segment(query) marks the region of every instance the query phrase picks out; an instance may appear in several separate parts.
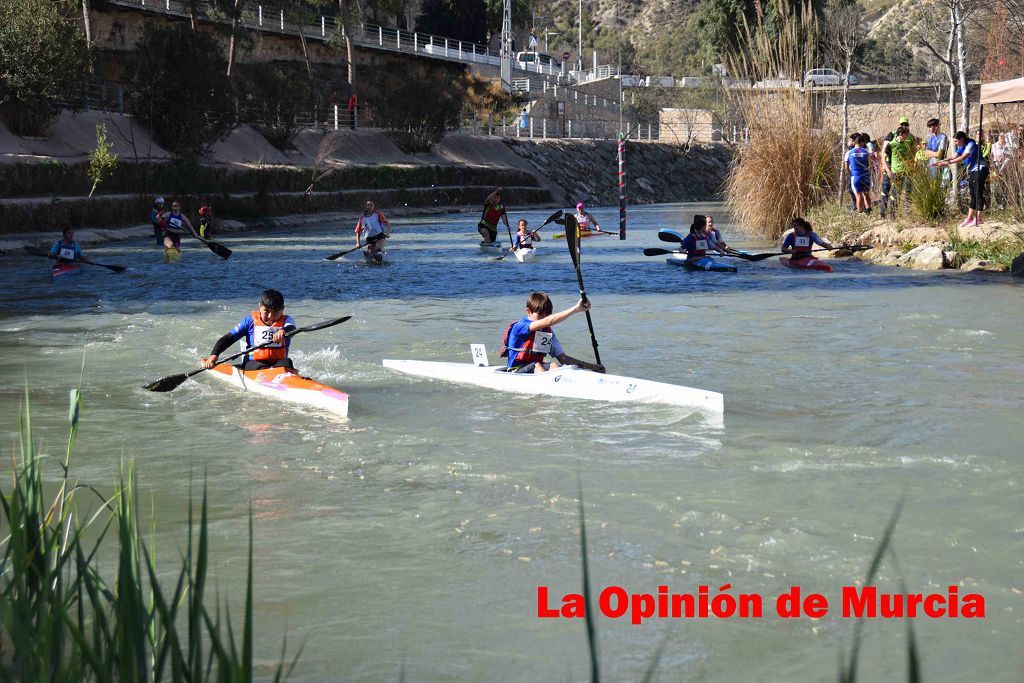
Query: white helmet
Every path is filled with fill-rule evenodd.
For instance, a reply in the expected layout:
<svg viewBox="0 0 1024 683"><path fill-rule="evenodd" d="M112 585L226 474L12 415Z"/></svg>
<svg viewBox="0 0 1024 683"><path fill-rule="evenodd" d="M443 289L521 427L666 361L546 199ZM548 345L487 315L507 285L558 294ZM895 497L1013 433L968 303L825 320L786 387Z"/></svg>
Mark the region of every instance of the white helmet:
<svg viewBox="0 0 1024 683"><path fill-rule="evenodd" d="M164 197L161 196L157 196L154 201L155 204L161 204L165 203Z"/></svg>

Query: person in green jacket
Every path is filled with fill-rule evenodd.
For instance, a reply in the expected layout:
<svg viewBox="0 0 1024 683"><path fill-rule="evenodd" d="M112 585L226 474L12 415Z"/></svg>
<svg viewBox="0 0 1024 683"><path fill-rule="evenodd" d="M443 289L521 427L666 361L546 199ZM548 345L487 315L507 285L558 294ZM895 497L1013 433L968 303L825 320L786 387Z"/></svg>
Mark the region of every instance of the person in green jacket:
<svg viewBox="0 0 1024 683"><path fill-rule="evenodd" d="M916 147L916 141L911 137L908 125L900 125L895 132L896 134L893 140L885 143L892 155L883 155L883 171L892 178L891 182L889 200L886 207L889 211L889 218L895 218L898 205L902 196L909 192L910 186L909 167L914 162Z"/></svg>

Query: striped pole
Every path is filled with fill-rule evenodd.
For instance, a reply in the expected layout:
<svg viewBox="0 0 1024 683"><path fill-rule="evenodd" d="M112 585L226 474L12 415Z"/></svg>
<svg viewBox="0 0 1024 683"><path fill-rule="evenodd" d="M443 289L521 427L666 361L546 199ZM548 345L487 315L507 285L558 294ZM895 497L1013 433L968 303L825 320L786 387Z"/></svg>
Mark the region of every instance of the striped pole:
<svg viewBox="0 0 1024 683"><path fill-rule="evenodd" d="M621 132L618 137L617 155L618 165L619 207L619 234L620 240L626 240L626 203L624 175L625 138Z"/></svg>

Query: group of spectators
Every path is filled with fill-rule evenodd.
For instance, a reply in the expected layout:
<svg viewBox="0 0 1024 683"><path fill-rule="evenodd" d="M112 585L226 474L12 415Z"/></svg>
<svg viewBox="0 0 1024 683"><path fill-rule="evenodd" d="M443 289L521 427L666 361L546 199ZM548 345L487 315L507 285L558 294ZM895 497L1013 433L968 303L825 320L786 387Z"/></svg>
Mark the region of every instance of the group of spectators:
<svg viewBox="0 0 1024 683"><path fill-rule="evenodd" d="M878 199L881 217L895 218L898 207L910 191L912 174L917 164L945 187L955 178L954 169L959 164L964 165L960 183L969 193L968 214L961 226L981 224L981 211L988 205L988 186L990 167L1001 170L1014 155L1020 153L1024 137L1024 126L1015 133L997 134L990 130L987 138L983 131L977 141L963 131L957 131L951 140L942 130L939 118L930 118L925 125L929 134L922 139L911 134L909 118L901 117L896 128L881 139L872 139L868 133L852 133L849 138L843 165L850 178L849 192L854 212L870 214L872 210L872 190L877 185L880 191ZM990 145L989 138L995 138L996 142Z"/></svg>

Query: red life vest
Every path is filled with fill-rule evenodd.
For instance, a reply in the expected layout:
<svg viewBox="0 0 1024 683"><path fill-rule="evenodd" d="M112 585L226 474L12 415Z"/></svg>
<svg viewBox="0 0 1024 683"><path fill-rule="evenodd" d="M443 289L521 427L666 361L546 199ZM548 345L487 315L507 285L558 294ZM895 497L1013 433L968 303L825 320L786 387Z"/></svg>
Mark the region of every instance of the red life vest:
<svg viewBox="0 0 1024 683"><path fill-rule="evenodd" d="M481 222L491 229L496 229L501 218L505 213L505 209L501 203L485 207L484 213Z"/></svg>
<svg viewBox="0 0 1024 683"><path fill-rule="evenodd" d="M814 245L813 239L810 234L802 236L800 236L794 233L793 252L793 258L803 258L810 255ZM806 245L802 243L806 241Z"/></svg>
<svg viewBox="0 0 1024 683"><path fill-rule="evenodd" d="M260 311L256 310L251 313L254 326L253 341L254 346L269 342L278 329L283 329L285 322L284 315L276 322L268 325L262 322ZM253 351L250 355L251 359L259 361L274 361L281 360L287 357L287 349L284 341L281 344Z"/></svg>
<svg viewBox="0 0 1024 683"><path fill-rule="evenodd" d="M517 320L510 323L503 334L500 357L507 357L510 352L517 352L513 360L513 365L523 365L538 362L542 362L549 351L535 352L531 349L533 349L537 332L553 333L552 327L546 327L531 334L527 338L520 349L512 349L508 347L509 336L512 326L520 321Z"/></svg>
<svg viewBox="0 0 1024 683"><path fill-rule="evenodd" d="M689 236L693 238L694 249L687 249L687 253L688 257L701 257L705 256L710 241L707 235L702 236L693 233ZM698 248L702 246L705 248Z"/></svg>

